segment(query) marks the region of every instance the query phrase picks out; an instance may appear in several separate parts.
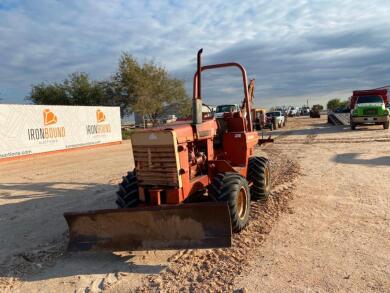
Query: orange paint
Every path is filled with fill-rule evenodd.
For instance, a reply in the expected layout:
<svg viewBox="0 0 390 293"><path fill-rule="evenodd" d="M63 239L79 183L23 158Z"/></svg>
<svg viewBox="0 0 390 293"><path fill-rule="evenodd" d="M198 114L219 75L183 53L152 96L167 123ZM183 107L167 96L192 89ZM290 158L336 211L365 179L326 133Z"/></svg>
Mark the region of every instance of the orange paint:
<svg viewBox="0 0 390 293"><path fill-rule="evenodd" d="M52 125L56 123L57 123L57 116L49 109L44 109L43 112L44 124L45 126Z"/></svg>

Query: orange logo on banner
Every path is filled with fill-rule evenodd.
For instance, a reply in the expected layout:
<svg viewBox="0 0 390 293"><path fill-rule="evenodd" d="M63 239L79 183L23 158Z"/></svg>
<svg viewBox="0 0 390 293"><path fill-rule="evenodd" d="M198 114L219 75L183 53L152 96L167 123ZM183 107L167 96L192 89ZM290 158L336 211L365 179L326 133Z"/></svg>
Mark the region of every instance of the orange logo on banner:
<svg viewBox="0 0 390 293"><path fill-rule="evenodd" d="M104 122L106 118L104 112L102 112L102 111L98 109L96 112L96 115L97 123Z"/></svg>
<svg viewBox="0 0 390 293"><path fill-rule="evenodd" d="M48 109L44 109L43 111L44 123L45 126L55 124L57 121L57 117L53 112Z"/></svg>

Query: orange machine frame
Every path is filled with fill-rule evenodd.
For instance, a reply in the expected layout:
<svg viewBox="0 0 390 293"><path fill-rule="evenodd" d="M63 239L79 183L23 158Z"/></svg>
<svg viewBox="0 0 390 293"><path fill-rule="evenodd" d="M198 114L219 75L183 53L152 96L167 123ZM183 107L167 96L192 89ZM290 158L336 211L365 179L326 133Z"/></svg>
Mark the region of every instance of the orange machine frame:
<svg viewBox="0 0 390 293"><path fill-rule="evenodd" d="M205 190L217 173L236 172L247 178L247 169L249 157L253 154L254 147L259 141L258 133L253 131L251 112L251 105L249 98L247 76L246 72L243 66L234 62L202 66L201 62L202 49L198 51L197 60L197 70L194 76L193 83L193 98L194 104L193 123L171 125L165 130L175 131L177 137L179 160L181 169L178 176L181 176L182 186L177 188L151 187L142 186L142 181L139 188L141 201L146 199L145 193L148 193L150 205L171 204L178 204L184 201L190 196L198 191ZM201 73L206 70L221 68L226 68L228 67L236 67L241 71L243 84L244 94L245 114L240 112L236 113L226 113L219 124L215 118L202 121L196 120L197 113L196 102L201 99ZM190 150L200 146L206 151L204 163L208 171L196 176L192 176L192 170L194 165L189 161L190 154ZM216 137L218 134L221 141L220 145L216 146ZM221 133L221 123L225 125L225 129ZM164 201L162 201L162 194L164 194Z"/></svg>

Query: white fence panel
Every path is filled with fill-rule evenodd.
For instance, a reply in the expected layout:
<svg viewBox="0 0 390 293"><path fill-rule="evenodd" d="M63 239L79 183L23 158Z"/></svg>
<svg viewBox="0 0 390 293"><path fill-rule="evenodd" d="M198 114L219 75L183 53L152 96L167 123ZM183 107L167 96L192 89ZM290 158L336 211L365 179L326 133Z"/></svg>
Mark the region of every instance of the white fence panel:
<svg viewBox="0 0 390 293"><path fill-rule="evenodd" d="M120 112L119 107L99 107L77 106L55 106L33 105L10 105L0 104L0 159L18 156L94 145L122 141L121 131Z"/></svg>

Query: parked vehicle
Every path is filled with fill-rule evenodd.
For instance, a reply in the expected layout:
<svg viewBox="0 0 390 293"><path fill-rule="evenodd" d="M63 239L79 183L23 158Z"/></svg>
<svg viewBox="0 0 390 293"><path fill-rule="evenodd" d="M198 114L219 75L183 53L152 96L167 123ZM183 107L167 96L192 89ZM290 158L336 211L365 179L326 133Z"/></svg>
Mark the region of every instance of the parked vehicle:
<svg viewBox="0 0 390 293"><path fill-rule="evenodd" d="M271 119L273 127L273 129L281 128L281 127L285 126L285 118L282 112L280 111L271 111L273 112L269 112L265 115Z"/></svg>
<svg viewBox="0 0 390 293"><path fill-rule="evenodd" d="M293 106L292 105L289 109L288 116L293 117L298 116L297 108L296 108Z"/></svg>
<svg viewBox="0 0 390 293"><path fill-rule="evenodd" d="M170 115L167 115L167 116L163 118L163 123L168 124L168 123L172 123L176 121L177 121L177 119L176 115L172 115L174 114Z"/></svg>
<svg viewBox="0 0 390 293"><path fill-rule="evenodd" d="M389 109L387 109L385 105L388 104L388 94L387 89L375 89L373 90L367 90L353 91L353 95L351 96L349 101L350 109L350 121L351 129L355 130L357 125L366 125L368 124L383 125L384 130L389 128Z"/></svg>
<svg viewBox="0 0 390 293"><path fill-rule="evenodd" d="M310 111L310 118L320 118L321 114L320 116L320 109L318 105L313 105L312 109Z"/></svg>
<svg viewBox="0 0 390 293"><path fill-rule="evenodd" d="M306 106L303 106L301 111L301 115L305 116L310 114L310 108Z"/></svg>
<svg viewBox="0 0 390 293"><path fill-rule="evenodd" d="M280 111L284 117L284 122L283 127L287 121L289 110L290 109L284 106L280 106L282 107L277 107L273 110L276 111Z"/></svg>
<svg viewBox="0 0 390 293"><path fill-rule="evenodd" d="M240 106L237 104L222 104L224 105L219 105L216 107L215 116L217 118L223 118L224 113L231 113L240 112Z"/></svg>
<svg viewBox="0 0 390 293"><path fill-rule="evenodd" d="M253 127L255 130L259 130L268 129L271 131L274 129L273 117L271 116L267 116L266 113L266 109L260 108L254 108L256 109L252 109L252 115Z"/></svg>
<svg viewBox="0 0 390 293"><path fill-rule="evenodd" d="M266 124L267 118L265 114L266 112L266 110L262 108L253 108L252 110L252 114L253 128L256 130L261 130L265 128L266 128Z"/></svg>

